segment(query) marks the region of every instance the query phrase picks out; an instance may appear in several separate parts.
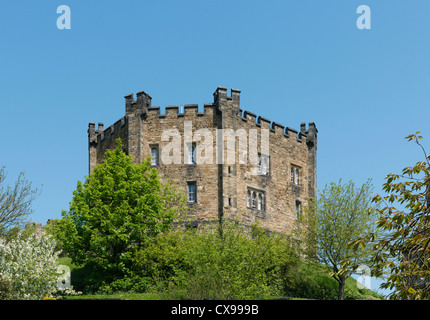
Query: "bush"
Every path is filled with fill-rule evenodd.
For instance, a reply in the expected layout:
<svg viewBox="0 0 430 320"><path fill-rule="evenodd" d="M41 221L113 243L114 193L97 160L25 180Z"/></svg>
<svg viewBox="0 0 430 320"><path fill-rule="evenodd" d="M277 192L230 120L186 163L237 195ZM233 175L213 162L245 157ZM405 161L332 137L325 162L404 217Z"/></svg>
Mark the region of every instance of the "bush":
<svg viewBox="0 0 430 320"><path fill-rule="evenodd" d="M164 299L258 299L288 297L324 300L337 300L338 283L329 274L328 268L315 262L306 262L299 257L291 246L291 242L287 236L267 234L258 228L250 230L228 222L222 229L222 235L215 224L198 230L172 230L154 237L146 246L141 248L134 257L132 272L119 278L107 272L102 272L90 264L78 268L69 262L72 271L72 281L74 288L87 292L110 294L121 292L149 293L157 293L157 297ZM345 290L345 299L369 299L373 291L356 288L355 279L347 279Z"/></svg>
<svg viewBox="0 0 430 320"><path fill-rule="evenodd" d="M183 272L185 272L192 267L187 262L185 258L189 248L193 245L194 235L193 231L173 230L154 238L152 242L138 252L135 257L136 274L139 274L147 280L146 284L147 290L155 289L158 290L169 287L170 284L176 283L178 276Z"/></svg>
<svg viewBox="0 0 430 320"><path fill-rule="evenodd" d="M318 265L301 261L298 268L284 277L284 294L289 297L324 300L330 300L337 299L338 284L334 279L329 276L328 269Z"/></svg>
<svg viewBox="0 0 430 320"><path fill-rule="evenodd" d="M36 237L34 234L24 238L20 232L16 238L6 243L6 239L0 238L0 274L2 282L2 293L5 299L42 299L47 295L51 295L56 292L58 275L57 270L58 266L56 262L58 254L55 250L55 242L46 236Z"/></svg>
<svg viewBox="0 0 430 320"><path fill-rule="evenodd" d="M4 300L9 298L11 294L11 285L10 281L4 280L0 278L0 300Z"/></svg>
<svg viewBox="0 0 430 320"><path fill-rule="evenodd" d="M182 255L181 262L182 268L174 271L175 276L174 281L170 283L168 298L213 299L260 299L278 297L282 294L282 275L289 269L293 267L297 257L291 247L287 237L278 235L268 235L259 229L255 229L251 232L245 230L234 223L224 223L221 230L214 226L209 226L189 234L180 251Z"/></svg>

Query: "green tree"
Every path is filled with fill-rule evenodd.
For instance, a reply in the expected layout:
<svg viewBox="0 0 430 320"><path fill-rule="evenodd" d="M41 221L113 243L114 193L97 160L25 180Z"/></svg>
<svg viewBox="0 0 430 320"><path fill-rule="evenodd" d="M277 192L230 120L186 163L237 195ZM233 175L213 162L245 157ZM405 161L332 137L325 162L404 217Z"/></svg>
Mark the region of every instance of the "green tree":
<svg viewBox="0 0 430 320"><path fill-rule="evenodd" d="M370 248L363 246L354 250L348 244L360 237L364 237L375 231L376 214L371 205L371 198L372 186L369 180L357 189L353 181L343 184L341 179L339 182L326 185L316 202L311 202L303 218L307 221L301 224L306 226L302 232L302 239L309 255L316 254L319 261L330 267L332 276L339 283L338 299L343 300L346 279L352 275L359 265L366 265L370 263L368 259Z"/></svg>
<svg viewBox="0 0 430 320"><path fill-rule="evenodd" d="M98 270L104 270L114 279L127 275L132 270L133 256L155 236L170 229L175 218L185 212L185 198L183 193L176 190L171 183L162 183L159 178L157 170L151 167L150 159L145 160L141 163L133 164L132 158L123 152L122 142L118 138L115 150L107 150L105 154L105 161L94 168L94 172L87 176L85 182L78 181L70 207L70 211L63 211L60 226L63 232L59 232L64 251L68 253L76 264L91 264Z"/></svg>
<svg viewBox="0 0 430 320"><path fill-rule="evenodd" d="M372 274L380 276L387 272L388 276L380 288L393 289L390 299L428 299L430 295L430 184L430 158L419 141L424 138L417 133L406 137L407 141L415 141L423 150L425 159L411 166L404 168L401 174L387 174L383 189L387 195L383 196L377 195L373 198L374 202L381 205L379 210L378 229L382 230L382 235L372 235L366 238L361 238L354 242L355 247L366 244L374 249L372 260L374 264Z"/></svg>

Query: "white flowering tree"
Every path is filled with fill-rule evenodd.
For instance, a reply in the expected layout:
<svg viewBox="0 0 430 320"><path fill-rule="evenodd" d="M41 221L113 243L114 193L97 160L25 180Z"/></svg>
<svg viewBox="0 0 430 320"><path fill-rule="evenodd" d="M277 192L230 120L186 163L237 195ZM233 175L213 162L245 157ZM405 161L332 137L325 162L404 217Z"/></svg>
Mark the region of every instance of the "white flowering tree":
<svg viewBox="0 0 430 320"><path fill-rule="evenodd" d="M55 251L55 241L49 236L43 235L39 237L34 234L24 238L20 232L17 238L8 242L4 239L0 238L0 279L4 282L8 283L8 292L4 295L9 299L23 299L27 300L42 299L48 296L52 296L58 289L57 281L60 275L57 272L58 265L57 260L59 251Z"/></svg>

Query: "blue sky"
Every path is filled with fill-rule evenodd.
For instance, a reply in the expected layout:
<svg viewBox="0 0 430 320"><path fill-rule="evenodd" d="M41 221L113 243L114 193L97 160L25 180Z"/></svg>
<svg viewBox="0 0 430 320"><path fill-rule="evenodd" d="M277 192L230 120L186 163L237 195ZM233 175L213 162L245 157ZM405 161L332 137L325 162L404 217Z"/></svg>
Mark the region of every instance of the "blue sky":
<svg viewBox="0 0 430 320"><path fill-rule="evenodd" d="M45 223L49 218L60 218L61 210L67 209L78 180L83 180L88 171L87 130L89 121L102 122L108 127L125 114L124 95L142 90L151 94L153 105L161 106L197 103L211 103L214 90L220 85L241 90L241 108L296 129L304 122L314 121L319 129L317 162L318 188L341 178L361 183L372 177L376 193L381 191L384 177L422 159L421 150L403 137L420 130L425 138L424 143L429 151L430 51L430 3L426 1L373 0L227 1L66 1L5 1L0 8L0 141L1 145L0 164L6 166L9 183L14 182L21 171L43 192L34 203L32 221ZM359 30L356 25L358 5L369 5L371 12L371 30ZM71 30L58 30L56 8L64 4L71 8Z"/></svg>

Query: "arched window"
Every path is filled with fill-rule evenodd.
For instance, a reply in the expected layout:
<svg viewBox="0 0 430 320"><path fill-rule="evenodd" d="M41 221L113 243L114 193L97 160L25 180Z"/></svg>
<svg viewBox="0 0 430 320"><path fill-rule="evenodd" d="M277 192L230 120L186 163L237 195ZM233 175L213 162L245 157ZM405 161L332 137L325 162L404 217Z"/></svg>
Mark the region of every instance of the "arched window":
<svg viewBox="0 0 430 320"><path fill-rule="evenodd" d="M265 211L265 205L266 207L265 200L265 192L263 191L254 190L250 187L247 191L246 198L246 204L247 208L254 209L260 211Z"/></svg>
<svg viewBox="0 0 430 320"><path fill-rule="evenodd" d="M258 193L257 208L258 210L262 210L262 194L260 193Z"/></svg>
<svg viewBox="0 0 430 320"><path fill-rule="evenodd" d="M254 208L256 208L256 194L254 191L252 194L252 203L251 207Z"/></svg>
<svg viewBox="0 0 430 320"><path fill-rule="evenodd" d="M151 150L151 164L154 165L158 165L158 147L152 147Z"/></svg>

